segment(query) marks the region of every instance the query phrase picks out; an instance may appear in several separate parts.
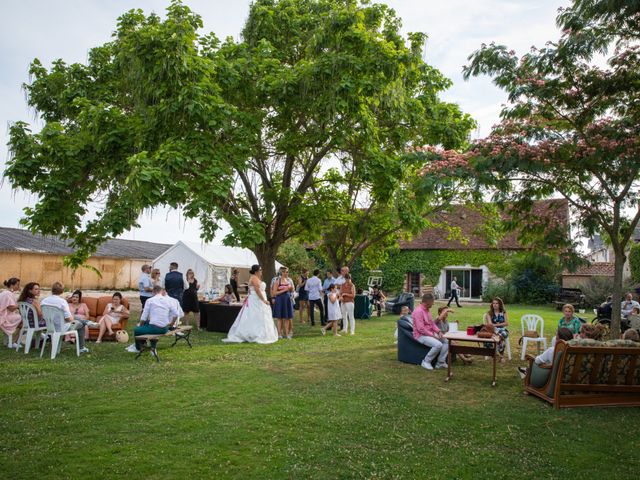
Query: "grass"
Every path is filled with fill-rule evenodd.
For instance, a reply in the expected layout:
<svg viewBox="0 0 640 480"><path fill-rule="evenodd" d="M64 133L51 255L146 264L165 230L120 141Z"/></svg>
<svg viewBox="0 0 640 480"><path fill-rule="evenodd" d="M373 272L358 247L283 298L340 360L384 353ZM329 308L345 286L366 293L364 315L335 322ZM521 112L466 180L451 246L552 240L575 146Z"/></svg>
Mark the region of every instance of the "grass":
<svg viewBox="0 0 640 480"><path fill-rule="evenodd" d="M183 344L170 349L168 341L161 345L159 365L146 355L137 361L119 344L90 345L91 353L78 359L68 346L55 361L4 349L0 353L0 478L217 478L268 479L293 478L315 479L382 478L636 478L640 461L635 452L640 444L640 408L587 408L556 411L537 399L522 394L522 384L513 367L520 364L517 343L520 315L530 312L542 313L550 336L560 315L551 309L511 307L513 361L499 366L497 388L490 387L491 365L478 356L470 367L455 364L455 378L445 384L445 371L428 372L417 366L398 363L393 338L395 315L357 322L356 337L321 337L317 328L296 326L296 339L271 345L229 345L221 343L222 334L195 332L193 350ZM485 307L465 307L455 313L463 327L480 321Z"/></svg>

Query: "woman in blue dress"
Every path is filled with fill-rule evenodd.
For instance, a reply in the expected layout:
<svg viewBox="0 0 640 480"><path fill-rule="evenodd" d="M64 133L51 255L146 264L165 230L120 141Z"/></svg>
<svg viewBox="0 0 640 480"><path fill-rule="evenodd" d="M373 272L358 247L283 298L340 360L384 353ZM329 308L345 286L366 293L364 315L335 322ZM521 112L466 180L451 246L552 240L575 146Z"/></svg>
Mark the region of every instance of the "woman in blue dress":
<svg viewBox="0 0 640 480"><path fill-rule="evenodd" d="M279 339L283 338L283 334L290 340L293 335L292 321L293 317L293 306L291 298L291 294L294 290L294 284L289 275L288 269L284 266L281 270L281 275L274 282L271 289L271 297L274 299L273 316L277 321L277 327Z"/></svg>
<svg viewBox="0 0 640 480"><path fill-rule="evenodd" d="M500 355L500 362L505 362L504 355L505 341L508 341L509 332L506 327L509 325L507 313L504 308L504 303L502 299L496 296L492 301L489 311L484 316L485 324L492 324L495 328L496 332L501 338L500 342L498 345L498 351Z"/></svg>

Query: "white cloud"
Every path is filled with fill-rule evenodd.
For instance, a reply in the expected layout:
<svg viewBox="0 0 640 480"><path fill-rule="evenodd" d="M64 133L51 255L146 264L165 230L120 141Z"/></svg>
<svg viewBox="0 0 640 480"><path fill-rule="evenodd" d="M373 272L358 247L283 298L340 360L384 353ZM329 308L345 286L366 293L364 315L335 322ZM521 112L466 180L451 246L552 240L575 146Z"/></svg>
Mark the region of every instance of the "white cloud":
<svg viewBox="0 0 640 480"><path fill-rule="evenodd" d="M486 135L497 120L505 95L486 78L474 78L465 83L460 72L469 55L483 43L494 41L506 44L521 54L532 45L539 45L558 36L555 24L556 8L569 4L569 0L449 0L445 2L430 0L386 0L402 20L404 32L421 31L429 34L425 59L454 81L454 86L442 96L445 100L459 104L479 122L479 135ZM33 122L33 113L27 109L20 85L27 81L28 65L37 56L46 66L57 57L69 63L85 61L88 50L109 40L118 16L130 9L135 8L162 13L169 1L151 0L123 0L106 2L99 0L61 0L54 2L31 0L3 2L0 12L4 21L0 36L0 144L7 145L7 124L17 120ZM230 36L238 38L249 8L249 1L207 0L185 0L192 10L203 16L204 32L214 31L219 38ZM172 242L182 239L197 240L199 233L198 221L184 221L179 212L157 209L140 219L141 228L124 236L141 240ZM21 193L15 195L6 181L0 189L0 226L17 226L22 208L30 203L29 197ZM0 152L3 167L8 152L5 146Z"/></svg>

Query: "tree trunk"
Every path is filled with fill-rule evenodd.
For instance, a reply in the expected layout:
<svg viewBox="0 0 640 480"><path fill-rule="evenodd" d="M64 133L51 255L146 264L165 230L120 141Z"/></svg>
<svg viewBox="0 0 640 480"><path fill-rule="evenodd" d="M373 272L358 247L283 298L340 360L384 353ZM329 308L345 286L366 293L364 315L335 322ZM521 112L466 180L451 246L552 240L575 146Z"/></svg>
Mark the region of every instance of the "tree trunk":
<svg viewBox="0 0 640 480"><path fill-rule="evenodd" d="M280 244L270 243L262 243L264 244L257 245L253 250L258 260L258 262L262 268L263 281L267 284L267 295L269 295L269 288L271 280L276 274L275 261L277 252L279 248Z"/></svg>
<svg viewBox="0 0 640 480"><path fill-rule="evenodd" d="M612 339L616 339L620 337L620 328L621 312L623 277L624 266L626 261L626 256L624 250L616 249L614 246L614 254L615 258L614 262L614 278L612 296L612 303L611 336Z"/></svg>

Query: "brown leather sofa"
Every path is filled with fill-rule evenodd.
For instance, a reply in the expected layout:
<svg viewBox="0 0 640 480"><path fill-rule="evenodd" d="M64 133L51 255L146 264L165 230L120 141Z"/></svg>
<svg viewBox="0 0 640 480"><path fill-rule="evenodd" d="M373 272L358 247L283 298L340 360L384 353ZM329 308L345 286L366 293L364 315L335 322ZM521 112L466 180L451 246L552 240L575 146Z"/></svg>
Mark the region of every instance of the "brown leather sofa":
<svg viewBox="0 0 640 480"><path fill-rule="evenodd" d="M90 320L97 322L100 317L102 316L107 305L111 302L112 298L111 296L103 296L98 298L92 297L86 297L82 296L82 302L88 306L90 313ZM128 320L128 316L123 316L118 324L113 324L112 328L114 332L114 336L110 336L107 331L103 337L103 340L115 340L115 332L119 330L126 330ZM89 339L93 340L97 339L99 332L99 328L89 328ZM129 310L129 302L127 298L123 297L122 303Z"/></svg>

